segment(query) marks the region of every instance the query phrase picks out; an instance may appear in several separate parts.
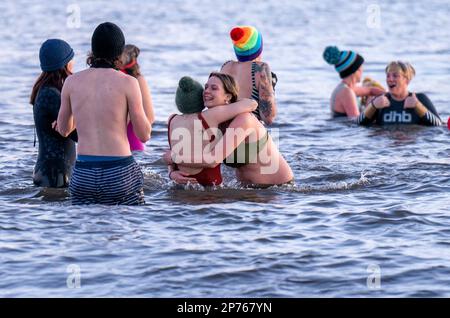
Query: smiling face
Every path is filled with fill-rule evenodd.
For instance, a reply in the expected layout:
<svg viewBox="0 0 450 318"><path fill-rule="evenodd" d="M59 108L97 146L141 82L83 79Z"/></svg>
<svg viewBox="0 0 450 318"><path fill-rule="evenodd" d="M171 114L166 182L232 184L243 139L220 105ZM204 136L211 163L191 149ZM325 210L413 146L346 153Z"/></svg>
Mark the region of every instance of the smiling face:
<svg viewBox="0 0 450 318"><path fill-rule="evenodd" d="M392 72L387 72L386 77L386 82L390 93L395 95L399 95L406 90L407 90L409 82L405 75L403 73L396 71L390 71Z"/></svg>
<svg viewBox="0 0 450 318"><path fill-rule="evenodd" d="M225 92L224 86L220 79L212 75L208 80L209 81L205 84L205 88L203 93L203 97L204 105L209 108L225 104L229 104L232 97L231 94Z"/></svg>
<svg viewBox="0 0 450 318"><path fill-rule="evenodd" d="M389 91L392 95L397 96L404 95L408 91L408 87L409 83L414 76L415 72L414 68L409 64L398 61L392 62L386 67L386 81Z"/></svg>

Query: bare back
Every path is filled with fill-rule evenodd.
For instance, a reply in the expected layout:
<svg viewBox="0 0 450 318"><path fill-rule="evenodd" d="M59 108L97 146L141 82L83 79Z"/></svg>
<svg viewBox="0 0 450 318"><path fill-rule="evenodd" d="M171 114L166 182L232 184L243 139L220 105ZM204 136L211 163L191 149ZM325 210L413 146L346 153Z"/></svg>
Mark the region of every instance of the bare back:
<svg viewBox="0 0 450 318"><path fill-rule="evenodd" d="M211 144L212 147L217 141L210 142L209 140L203 138L204 134L204 129L198 117L198 113L174 116L169 119L169 135L171 148L176 152L178 147L182 147L181 149L185 150L190 145L191 156L190 160L192 160L195 153L202 152L206 145ZM203 168L193 168L180 164L178 166L180 171L186 172L192 175L196 174L203 170ZM184 151L180 151L181 154L185 155ZM195 148L201 145L201 148ZM217 128L216 126L211 128Z"/></svg>
<svg viewBox="0 0 450 318"><path fill-rule="evenodd" d="M334 116L340 116L345 115L349 117L355 117L359 115L359 113L356 96L354 91L345 84L346 83L341 82L335 89L332 94L330 100L330 107L331 111Z"/></svg>
<svg viewBox="0 0 450 318"><path fill-rule="evenodd" d="M271 124L276 116L277 108L272 80L272 73L268 64L260 61L254 60L256 61L240 62L230 61L224 64L220 71L231 76L235 79L239 88L238 98L252 98L258 102L258 108L254 113L257 117L257 118L262 120L267 124Z"/></svg>
<svg viewBox="0 0 450 318"><path fill-rule="evenodd" d="M131 155L130 148L127 137L127 122L130 87L130 81L137 81L133 78L113 69L106 69L102 68L94 69L91 68L73 75L70 82L69 95L71 108L78 133L79 140L78 147L78 153L84 155L119 156L127 156Z"/></svg>
<svg viewBox="0 0 450 318"><path fill-rule="evenodd" d="M238 99L247 98L251 98L252 92L252 83L251 72L252 62L244 62L240 63L231 61L223 65L222 72L229 75L233 77L237 83L239 90ZM259 87L259 77L255 77L256 83L256 87Z"/></svg>

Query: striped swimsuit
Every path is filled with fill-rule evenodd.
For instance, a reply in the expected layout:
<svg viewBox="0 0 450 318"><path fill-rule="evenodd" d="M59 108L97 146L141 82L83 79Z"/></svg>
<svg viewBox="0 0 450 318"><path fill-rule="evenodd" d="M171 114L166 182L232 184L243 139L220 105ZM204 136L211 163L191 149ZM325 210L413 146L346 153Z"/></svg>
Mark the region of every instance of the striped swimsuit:
<svg viewBox="0 0 450 318"><path fill-rule="evenodd" d="M258 119L259 120L261 120L261 117L259 111L259 90L256 85L256 79L255 77L257 64L256 62L252 62L251 71L252 84L252 88L251 99L255 100L258 104L258 105L257 109L252 112Z"/></svg>
<svg viewBox="0 0 450 318"><path fill-rule="evenodd" d="M79 156L74 168L69 187L72 204L77 205L93 204L116 205L136 205L145 204L144 199L143 186L144 180L142 171L132 156L124 157L105 157L93 156Z"/></svg>

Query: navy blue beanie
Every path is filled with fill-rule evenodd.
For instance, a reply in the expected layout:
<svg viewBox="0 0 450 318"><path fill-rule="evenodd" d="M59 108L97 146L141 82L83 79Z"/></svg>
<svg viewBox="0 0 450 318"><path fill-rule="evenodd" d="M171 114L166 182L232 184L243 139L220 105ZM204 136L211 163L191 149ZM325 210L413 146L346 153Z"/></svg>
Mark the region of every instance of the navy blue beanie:
<svg viewBox="0 0 450 318"><path fill-rule="evenodd" d="M55 71L63 68L72 60L74 56L74 52L68 43L62 40L58 39L47 39L41 46L39 53L40 64L42 71L47 72Z"/></svg>

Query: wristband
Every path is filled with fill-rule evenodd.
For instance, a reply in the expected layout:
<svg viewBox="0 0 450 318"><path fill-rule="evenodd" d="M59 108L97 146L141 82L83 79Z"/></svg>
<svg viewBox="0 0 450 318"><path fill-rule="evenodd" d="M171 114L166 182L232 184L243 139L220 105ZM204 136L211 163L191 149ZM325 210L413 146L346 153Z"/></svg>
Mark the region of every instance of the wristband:
<svg viewBox="0 0 450 318"><path fill-rule="evenodd" d="M375 110L379 110L378 109L374 104L374 100L376 99L373 99L370 104Z"/></svg>

